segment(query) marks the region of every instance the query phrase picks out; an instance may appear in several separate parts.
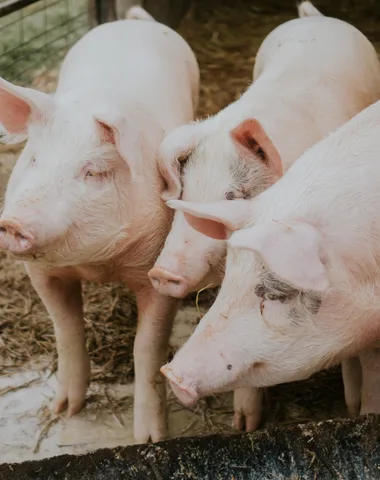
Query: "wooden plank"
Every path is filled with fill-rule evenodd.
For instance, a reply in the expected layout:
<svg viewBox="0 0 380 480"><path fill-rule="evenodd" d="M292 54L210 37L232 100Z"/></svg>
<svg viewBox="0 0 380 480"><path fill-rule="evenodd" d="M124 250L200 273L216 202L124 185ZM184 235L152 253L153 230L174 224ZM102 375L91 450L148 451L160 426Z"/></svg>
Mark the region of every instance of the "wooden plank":
<svg viewBox="0 0 380 480"><path fill-rule="evenodd" d="M158 480L181 479L214 480L262 480L285 479L310 480L310 479L333 480L380 479L380 416L368 415L352 419L340 419L296 425L274 427L249 434L231 435L218 435L188 438L180 438L149 445L137 445L112 449L104 449L84 455L64 455L42 460L25 462L20 464L0 464L0 480Z"/></svg>

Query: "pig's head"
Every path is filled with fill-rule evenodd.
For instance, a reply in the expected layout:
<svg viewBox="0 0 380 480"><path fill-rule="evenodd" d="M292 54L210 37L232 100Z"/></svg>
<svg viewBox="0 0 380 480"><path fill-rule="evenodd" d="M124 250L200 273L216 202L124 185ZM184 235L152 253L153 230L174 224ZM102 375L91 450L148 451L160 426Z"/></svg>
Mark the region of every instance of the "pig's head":
<svg viewBox="0 0 380 480"><path fill-rule="evenodd" d="M252 212L243 203L253 205L257 202L233 201L228 210L224 202L207 205L191 205L191 214L196 214L206 222L218 222L219 228L228 231L240 229L229 237L225 276L217 299L186 344L178 351L171 363L162 368L162 373L170 380L173 390L181 401L190 405L200 397L216 392L251 386L267 386L307 378L313 373L338 361L347 354L362 334L363 326L355 321L355 306L349 304L330 277L334 278L336 266L332 267L331 259L323 237L315 226L301 221L280 223L262 216L255 226L244 227L244 216L241 212L245 210L245 224L251 225Z"/></svg>
<svg viewBox="0 0 380 480"><path fill-rule="evenodd" d="M237 125L223 114L199 123L184 126L172 132L164 139L159 152L159 169L166 183L166 188L162 196L165 201L182 198L182 202L178 201L167 202L171 207L177 209L172 227L162 251L149 275L153 285L160 293L181 298L192 292L211 284L219 285L224 273L226 249L224 230L218 229L216 223L206 222L195 216L188 209L185 214L182 207L184 202L209 202L227 199L252 198L264 190L282 175L282 166L279 154L257 119L246 119Z"/></svg>
<svg viewBox="0 0 380 480"><path fill-rule="evenodd" d="M23 135L28 138L26 145L11 175L6 192L4 206L0 221L0 249L6 250L23 260L33 260L60 266L103 260L116 252L128 235L127 228L133 214L129 197L149 195L141 184L143 163L142 155L155 155L148 145L144 144L135 124L123 115L111 113L107 110L92 112L90 102L66 95L55 97L30 89L16 86L0 78L0 120L8 135ZM157 185L151 185L158 195L161 185L156 180ZM134 199L138 205L140 199ZM161 136L156 143L160 143Z"/></svg>

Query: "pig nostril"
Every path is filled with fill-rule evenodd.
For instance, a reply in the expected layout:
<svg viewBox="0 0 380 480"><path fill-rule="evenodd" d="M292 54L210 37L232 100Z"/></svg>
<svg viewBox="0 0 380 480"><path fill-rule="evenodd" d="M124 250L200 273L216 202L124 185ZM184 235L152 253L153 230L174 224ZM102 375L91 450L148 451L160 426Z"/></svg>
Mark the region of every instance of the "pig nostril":
<svg viewBox="0 0 380 480"><path fill-rule="evenodd" d="M0 227L0 234L5 234L6 233L6 229L4 227Z"/></svg>

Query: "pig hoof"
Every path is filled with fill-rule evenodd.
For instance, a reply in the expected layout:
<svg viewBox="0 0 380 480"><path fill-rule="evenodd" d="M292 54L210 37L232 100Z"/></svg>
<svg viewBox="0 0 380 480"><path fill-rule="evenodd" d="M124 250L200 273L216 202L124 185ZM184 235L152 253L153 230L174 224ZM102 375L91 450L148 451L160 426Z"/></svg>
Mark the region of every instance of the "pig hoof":
<svg viewBox="0 0 380 480"><path fill-rule="evenodd" d="M143 444L151 442L155 443L163 440L167 437L166 436L163 432L151 432L153 433L145 432L139 432L134 434L135 443L138 444Z"/></svg>
<svg viewBox="0 0 380 480"><path fill-rule="evenodd" d="M85 398L69 398L65 395L60 395L55 398L53 405L53 411L55 414L59 414L63 412L67 407L67 416L70 417L80 412L83 407L85 402Z"/></svg>
<svg viewBox="0 0 380 480"><path fill-rule="evenodd" d="M350 417L354 417L359 415L360 413L361 406L360 403L356 403L352 404L347 404L347 409L349 418Z"/></svg>
<svg viewBox="0 0 380 480"><path fill-rule="evenodd" d="M65 410L67 406L67 398L66 396L63 398L57 398L54 400L53 407L53 411L55 414L59 414Z"/></svg>
<svg viewBox="0 0 380 480"><path fill-rule="evenodd" d="M67 408L68 418L76 414L81 411L84 405L87 387L87 382L69 390L61 385L60 385L56 394L53 404L53 413L58 414L62 412Z"/></svg>
<svg viewBox="0 0 380 480"><path fill-rule="evenodd" d="M156 442L160 441L166 438L167 434L167 424L166 401L165 390L159 392L149 386L149 387L141 389L137 388L135 391L134 404L134 439L136 444L148 443L149 441Z"/></svg>
<svg viewBox="0 0 380 480"><path fill-rule="evenodd" d="M254 431L259 427L261 420L261 416L256 414L248 415L243 414L245 413L235 413L233 420L233 428L243 432L250 432Z"/></svg>
<svg viewBox="0 0 380 480"><path fill-rule="evenodd" d="M263 390L258 388L241 388L234 391L234 408L235 412L233 420L233 427L240 431L250 432L256 430L260 425L262 412Z"/></svg>
<svg viewBox="0 0 380 480"><path fill-rule="evenodd" d="M152 423L146 424L146 420L142 422L137 422L135 418L134 429L134 439L136 444L141 444L150 442L150 441L154 443L165 439L167 435L166 427L161 419L156 419L156 425L152 425Z"/></svg>

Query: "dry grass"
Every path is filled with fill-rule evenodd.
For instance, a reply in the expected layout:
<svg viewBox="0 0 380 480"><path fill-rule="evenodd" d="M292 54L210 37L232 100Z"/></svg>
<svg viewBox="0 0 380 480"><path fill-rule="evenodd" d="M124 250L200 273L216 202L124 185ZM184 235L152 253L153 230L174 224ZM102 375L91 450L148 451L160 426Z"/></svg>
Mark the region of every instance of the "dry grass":
<svg viewBox="0 0 380 480"><path fill-rule="evenodd" d="M124 383L133 377L133 341L135 333L137 310L134 298L123 286L113 285L101 285L87 284L84 289L85 305L85 319L87 344L93 366L92 373L92 379L100 381L117 381ZM38 298L31 285L28 277L21 268L15 271L12 260L8 259L5 254L0 254L0 279L2 286L0 293L0 357L4 359L3 369L7 370L17 368L41 356L52 360L51 369L55 371L55 340L51 322L44 307Z"/></svg>

